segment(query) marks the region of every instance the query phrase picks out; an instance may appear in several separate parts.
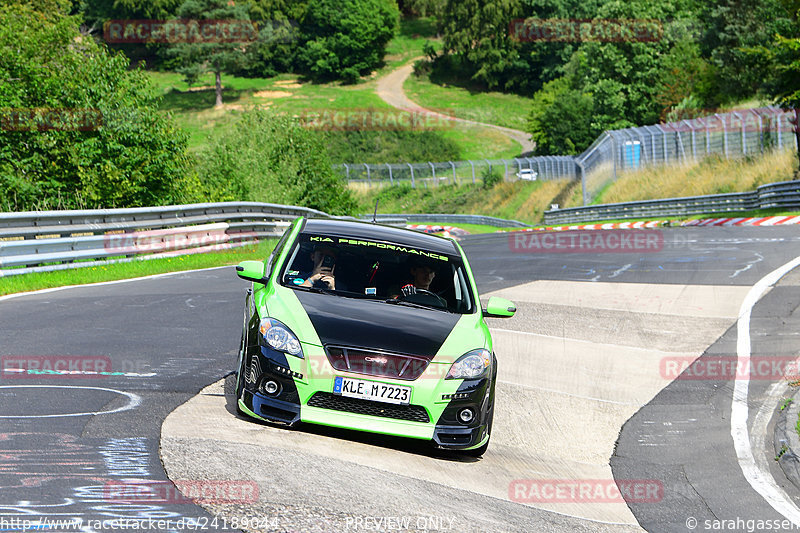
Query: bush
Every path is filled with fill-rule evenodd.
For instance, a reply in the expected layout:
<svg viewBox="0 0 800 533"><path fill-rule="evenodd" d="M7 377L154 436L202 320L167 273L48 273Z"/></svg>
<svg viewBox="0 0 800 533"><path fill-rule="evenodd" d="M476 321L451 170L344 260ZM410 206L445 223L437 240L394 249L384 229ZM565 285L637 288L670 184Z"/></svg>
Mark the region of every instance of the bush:
<svg viewBox="0 0 800 533"><path fill-rule="evenodd" d="M362 74L367 73L382 64L386 45L393 36L399 23L399 12L396 1L391 0L315 0L310 3L302 24L305 43L300 49L298 56L300 64L317 81L341 79L349 83L355 83Z"/></svg>
<svg viewBox="0 0 800 533"><path fill-rule="evenodd" d="M0 7L0 79L13 81L0 83L0 99L7 115L0 120L15 121L27 115L29 122L0 129L0 189L5 191L0 208L6 210L27 210L57 208L146 206L190 201L196 183L187 177L190 165L185 134L175 126L171 119L159 112L152 88L141 69L129 70L129 62L122 53L112 54L90 37L81 35L76 18L50 12L46 15L25 6L13 5ZM56 110L60 115L56 121L46 117L45 110ZM70 117L88 120L83 123L61 121Z"/></svg>
<svg viewBox="0 0 800 533"><path fill-rule="evenodd" d="M493 187L497 184L503 181L501 173L494 168L488 166L483 168L481 172L481 176L484 189L489 189Z"/></svg>
<svg viewBox="0 0 800 533"><path fill-rule="evenodd" d="M568 78L564 77L545 84L542 90L536 93L528 120L528 130L531 134L531 138L536 144L536 153L541 154L576 154L586 149L601 131L594 122L593 95L571 86Z"/></svg>
<svg viewBox="0 0 800 533"><path fill-rule="evenodd" d="M201 180L215 201L254 201L303 206L321 210L331 214L353 214L355 203L343 180L334 171L321 138L316 134L302 127L296 120L259 109L244 112L231 127L212 138L207 148L200 154L198 168Z"/></svg>
<svg viewBox="0 0 800 533"><path fill-rule="evenodd" d="M353 131L329 132L325 137L325 146L333 162L354 163L414 162L425 161L455 161L461 159L461 151L457 143L444 137L436 131Z"/></svg>

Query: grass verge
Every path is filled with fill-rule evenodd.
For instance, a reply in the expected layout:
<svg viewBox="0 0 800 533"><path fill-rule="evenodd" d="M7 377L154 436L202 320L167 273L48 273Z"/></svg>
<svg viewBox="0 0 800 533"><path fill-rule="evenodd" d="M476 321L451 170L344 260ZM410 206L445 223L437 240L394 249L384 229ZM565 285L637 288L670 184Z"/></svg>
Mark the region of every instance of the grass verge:
<svg viewBox="0 0 800 533"><path fill-rule="evenodd" d="M727 160L718 156L712 156L691 164L648 168L623 174L615 182L604 188L592 203L613 203L644 200L752 191L758 186L779 181L791 180L796 163L796 154L791 150L781 150L744 158Z"/></svg>
<svg viewBox="0 0 800 533"><path fill-rule="evenodd" d="M532 99L517 95L498 92L485 92L446 84L442 85L431 82L429 77L425 75L419 77L412 75L405 81L404 90L409 98L423 107L440 111L446 114L470 120L498 125L524 131L526 126L528 114L532 104Z"/></svg>
<svg viewBox="0 0 800 533"><path fill-rule="evenodd" d="M519 228L504 228L488 225L465 223L458 222L456 223L447 222L427 221L420 222L414 221L409 221L409 224L431 225L436 226L448 226L465 230L472 234L479 234L494 233L500 231L512 231Z"/></svg>
<svg viewBox="0 0 800 533"><path fill-rule="evenodd" d="M577 182L562 180L553 181L514 181L502 182L490 188L484 188L481 183L461 185L445 185L429 188L412 188L406 183L400 185L377 188L351 187L358 202L360 212L369 213L373 212L376 200L379 200L378 213L444 213L477 214L517 220L530 223L538 223L553 201L573 189Z"/></svg>
<svg viewBox="0 0 800 533"><path fill-rule="evenodd" d="M0 295L71 285L77 285L132 278L164 273L231 265L247 259L262 259L267 257L278 240L271 239L254 246L244 247L221 252L188 255L166 258L118 263L92 267L78 268L59 271L25 274L0 278Z"/></svg>

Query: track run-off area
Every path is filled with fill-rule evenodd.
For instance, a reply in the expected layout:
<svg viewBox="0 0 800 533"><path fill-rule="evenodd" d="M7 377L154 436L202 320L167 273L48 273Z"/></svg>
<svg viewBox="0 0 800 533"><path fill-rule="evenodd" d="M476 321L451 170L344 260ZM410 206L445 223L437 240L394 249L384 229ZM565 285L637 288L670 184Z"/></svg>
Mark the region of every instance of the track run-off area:
<svg viewBox="0 0 800 533"><path fill-rule="evenodd" d="M7 361L62 362L50 372L4 372L0 378L0 530L20 530L23 519L57 531L109 531L124 525L160 531L215 530L292 531L671 531L748 530L800 529L800 491L787 480L775 457L774 418L790 394L786 362L800 353L796 308L800 305L800 231L789 226L646 229L638 246L619 247L621 234L638 230L586 231L593 239L570 249L525 235L500 233L462 237L483 299L496 294L517 302L515 318L490 320L499 366L496 412L491 444L481 460L433 450L422 442L313 426L289 430L236 416L232 391L246 286L230 267L0 297L0 356ZM121 485L159 487L148 498L120 494ZM744 373L730 369L750 362L762 372Z"/></svg>

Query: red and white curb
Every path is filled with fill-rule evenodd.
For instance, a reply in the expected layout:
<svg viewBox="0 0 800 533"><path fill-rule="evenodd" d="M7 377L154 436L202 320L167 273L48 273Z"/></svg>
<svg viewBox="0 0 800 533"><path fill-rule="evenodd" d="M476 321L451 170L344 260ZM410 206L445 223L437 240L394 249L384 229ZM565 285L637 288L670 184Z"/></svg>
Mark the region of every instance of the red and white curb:
<svg viewBox="0 0 800 533"><path fill-rule="evenodd" d="M562 226L555 226L535 228L527 228L520 231L559 231L582 230L596 230L619 229L643 229L660 227L671 224L671 221L665 220L647 221L611 223Z"/></svg>
<svg viewBox="0 0 800 533"><path fill-rule="evenodd" d="M773 216L771 217L757 217L735 218L721 218L701 219L684 222L682 226L763 226L786 225L800 224L800 216Z"/></svg>
<svg viewBox="0 0 800 533"><path fill-rule="evenodd" d="M414 224L410 224L405 226L406 228L429 233L435 233L445 237L457 239L461 236L469 235L469 232L463 229L451 226L432 225Z"/></svg>

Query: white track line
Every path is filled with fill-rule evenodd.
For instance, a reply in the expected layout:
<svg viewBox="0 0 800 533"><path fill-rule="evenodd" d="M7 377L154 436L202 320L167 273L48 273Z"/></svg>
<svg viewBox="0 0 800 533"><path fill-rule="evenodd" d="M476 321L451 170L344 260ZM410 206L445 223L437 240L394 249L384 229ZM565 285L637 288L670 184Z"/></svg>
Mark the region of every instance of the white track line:
<svg viewBox="0 0 800 533"><path fill-rule="evenodd" d="M731 431L738 462L745 477L753 489L757 492L779 513L800 527L800 510L777 484L768 470L761 469L756 463L751 445L747 423L748 417L748 403L749 373L736 374L731 407ZM767 289L775 284L788 272L800 265L800 256L772 272L760 280L750 289L741 306L737 326L737 364L748 364L751 355L750 320L752 309Z"/></svg>

